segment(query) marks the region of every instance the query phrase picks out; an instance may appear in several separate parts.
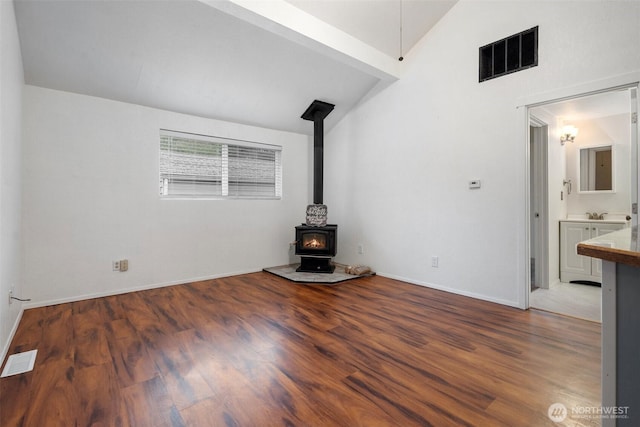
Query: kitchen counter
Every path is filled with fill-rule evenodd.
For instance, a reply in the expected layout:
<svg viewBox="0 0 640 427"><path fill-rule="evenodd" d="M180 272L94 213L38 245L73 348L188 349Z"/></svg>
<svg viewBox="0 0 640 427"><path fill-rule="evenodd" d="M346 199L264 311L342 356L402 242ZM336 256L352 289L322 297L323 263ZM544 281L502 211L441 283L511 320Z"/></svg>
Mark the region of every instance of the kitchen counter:
<svg viewBox="0 0 640 427"><path fill-rule="evenodd" d="M640 243L638 240L638 227L627 228L600 236L582 242L577 245L577 254L597 258L607 261L640 267ZM594 223L600 220L593 220Z"/></svg>
<svg viewBox="0 0 640 427"><path fill-rule="evenodd" d="M640 341L637 334L640 329L640 256L640 245L638 239L638 227L634 226L590 239L578 244L576 249L578 254L602 259L602 405L603 411L612 408L619 408L622 416L618 418L602 416L602 427L640 426L640 370L637 365L640 358Z"/></svg>

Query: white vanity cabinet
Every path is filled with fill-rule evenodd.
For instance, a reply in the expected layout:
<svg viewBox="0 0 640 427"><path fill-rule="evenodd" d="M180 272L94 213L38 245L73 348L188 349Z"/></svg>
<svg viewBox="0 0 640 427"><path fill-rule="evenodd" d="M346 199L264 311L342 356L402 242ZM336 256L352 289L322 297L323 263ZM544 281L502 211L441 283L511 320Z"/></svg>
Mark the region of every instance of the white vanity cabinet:
<svg viewBox="0 0 640 427"><path fill-rule="evenodd" d="M560 221L560 278L561 282L569 282L577 280L601 282L602 273L601 260L577 254L577 244L583 241L616 231L626 227L626 223L618 221L616 222L609 222L605 220L598 220L596 221Z"/></svg>

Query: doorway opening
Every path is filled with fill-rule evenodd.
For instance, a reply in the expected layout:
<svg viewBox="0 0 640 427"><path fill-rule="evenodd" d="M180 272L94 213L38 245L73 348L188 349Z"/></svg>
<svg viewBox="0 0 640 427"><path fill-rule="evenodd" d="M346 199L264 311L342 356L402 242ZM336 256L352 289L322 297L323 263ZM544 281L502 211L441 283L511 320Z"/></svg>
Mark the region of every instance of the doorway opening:
<svg viewBox="0 0 640 427"><path fill-rule="evenodd" d="M528 249L530 262L530 272L527 285L529 307L600 322L601 291L599 285L600 269L597 261L575 254L576 242L592 238L591 234L608 232L631 225L632 205L637 199L637 161L633 162L637 148L637 124L632 123L631 118L637 105L637 84L541 102L528 107L529 193L528 197L529 211ZM585 184L587 173L586 166L580 164L580 158L588 158L587 150L604 146L612 146L612 169L609 176L613 183L604 190L593 190ZM573 140L561 137L566 126L575 128L579 131Z"/></svg>

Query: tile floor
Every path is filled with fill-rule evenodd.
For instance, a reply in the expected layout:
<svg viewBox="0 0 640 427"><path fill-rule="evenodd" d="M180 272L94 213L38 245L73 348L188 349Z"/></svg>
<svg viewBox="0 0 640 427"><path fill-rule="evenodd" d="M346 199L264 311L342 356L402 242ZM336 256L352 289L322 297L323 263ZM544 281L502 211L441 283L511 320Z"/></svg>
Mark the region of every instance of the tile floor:
<svg viewBox="0 0 640 427"><path fill-rule="evenodd" d="M601 288L596 286L568 283L560 282L547 289L538 288L530 293L530 307L533 308L562 314L578 318L599 322L601 322Z"/></svg>

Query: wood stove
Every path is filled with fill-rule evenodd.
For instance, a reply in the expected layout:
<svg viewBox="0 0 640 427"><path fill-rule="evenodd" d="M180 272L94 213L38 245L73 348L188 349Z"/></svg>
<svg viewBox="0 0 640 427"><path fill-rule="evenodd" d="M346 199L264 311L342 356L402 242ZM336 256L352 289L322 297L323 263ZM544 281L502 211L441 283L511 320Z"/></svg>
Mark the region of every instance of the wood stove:
<svg viewBox="0 0 640 427"><path fill-rule="evenodd" d="M296 245L295 254L301 256L301 264L296 271L303 272L332 273L335 267L331 262L331 258L335 256L337 252L337 225L333 225L329 224L321 227L303 224L295 227L296 233Z"/></svg>

